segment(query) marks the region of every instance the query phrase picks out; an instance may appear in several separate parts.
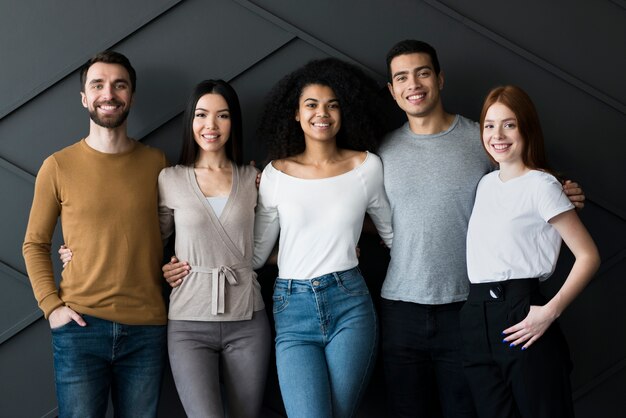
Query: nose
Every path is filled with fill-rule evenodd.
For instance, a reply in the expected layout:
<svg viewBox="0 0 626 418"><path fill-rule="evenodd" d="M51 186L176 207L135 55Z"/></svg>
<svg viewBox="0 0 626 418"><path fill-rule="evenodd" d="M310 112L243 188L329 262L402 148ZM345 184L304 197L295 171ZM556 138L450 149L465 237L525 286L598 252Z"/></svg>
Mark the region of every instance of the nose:
<svg viewBox="0 0 626 418"><path fill-rule="evenodd" d="M101 94L104 99L110 99L112 96L112 89L110 85L106 84L102 87Z"/></svg>
<svg viewBox="0 0 626 418"><path fill-rule="evenodd" d="M326 106L319 106L318 109L318 115L316 116L323 117L329 117L329 112Z"/></svg>

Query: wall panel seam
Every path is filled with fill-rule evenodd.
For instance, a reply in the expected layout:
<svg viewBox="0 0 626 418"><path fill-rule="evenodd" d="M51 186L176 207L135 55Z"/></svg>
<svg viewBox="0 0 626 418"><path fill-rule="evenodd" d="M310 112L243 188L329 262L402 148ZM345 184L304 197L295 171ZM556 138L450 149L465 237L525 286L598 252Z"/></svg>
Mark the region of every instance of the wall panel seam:
<svg viewBox="0 0 626 418"><path fill-rule="evenodd" d="M574 87L583 91L592 97L608 106L613 108L626 116L626 104L622 103L618 100L603 92L535 54L525 49L482 25L463 15L440 1L434 0L422 0L427 4L447 16L457 21L463 25L494 42L502 47L534 64Z"/></svg>
<svg viewBox="0 0 626 418"><path fill-rule="evenodd" d="M93 54L91 53L86 56L82 56L65 67L24 94L16 100L0 108L0 120L6 117L28 103L47 90L64 80L74 72L78 70ZM137 21L133 21L125 30L119 32L123 34L117 39L107 39L98 44L97 52L113 47L134 34L139 30L148 25L168 11L182 2L182 0L174 0L160 9L155 10L156 14L137 26Z"/></svg>

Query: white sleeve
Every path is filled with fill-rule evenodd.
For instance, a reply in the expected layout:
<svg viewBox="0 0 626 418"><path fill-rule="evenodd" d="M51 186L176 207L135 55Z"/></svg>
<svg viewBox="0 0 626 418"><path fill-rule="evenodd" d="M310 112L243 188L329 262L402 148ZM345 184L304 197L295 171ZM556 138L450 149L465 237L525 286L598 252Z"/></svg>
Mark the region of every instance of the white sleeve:
<svg viewBox="0 0 626 418"><path fill-rule="evenodd" d="M278 184L278 177L271 166L271 161L262 173L258 196L258 200L255 214L254 237L254 249L252 263L253 269L257 269L263 266L271 253L279 233L280 227L276 199L276 192Z"/></svg>
<svg viewBox="0 0 626 418"><path fill-rule="evenodd" d="M372 170L368 172L367 180L368 194L368 203L367 212L371 218L380 236L388 247L391 248L393 236L392 225L392 213L389 201L384 188L383 173L382 162L378 156L371 154L373 158Z"/></svg>
<svg viewBox="0 0 626 418"><path fill-rule="evenodd" d="M569 210L574 209L574 206L564 192L561 184L557 179L550 175L546 175L542 180L541 186L537 188L538 198L538 209L541 217L547 222L554 217Z"/></svg>

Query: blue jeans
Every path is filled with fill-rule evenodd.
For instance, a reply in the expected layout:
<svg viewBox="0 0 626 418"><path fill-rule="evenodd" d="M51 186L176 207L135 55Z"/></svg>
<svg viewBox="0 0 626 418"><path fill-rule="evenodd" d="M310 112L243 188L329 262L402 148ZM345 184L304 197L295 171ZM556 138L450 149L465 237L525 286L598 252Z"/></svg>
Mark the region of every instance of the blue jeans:
<svg viewBox="0 0 626 418"><path fill-rule="evenodd" d="M382 299L381 306L381 320L383 361L389 406L392 412L388 416L399 418L443 417L448 418L472 418L477 417L471 392L463 368L462 343L459 319L459 312L464 302L435 305L429 305Z"/></svg>
<svg viewBox="0 0 626 418"><path fill-rule="evenodd" d="M83 316L88 326L82 327L72 321L58 328L52 329L52 340L57 396L60 418L72 417L81 418L105 416L110 391L116 417L156 417L161 381L164 365L166 341L166 326L125 325L86 315Z"/></svg>
<svg viewBox="0 0 626 418"><path fill-rule="evenodd" d="M312 279L302 280L277 279L274 288L273 305L276 333L276 358L280 388L287 413L290 418L308 417L337 418L354 416L361 397L367 386L375 361L378 332L375 310L365 282L357 267L346 271L333 273Z"/></svg>

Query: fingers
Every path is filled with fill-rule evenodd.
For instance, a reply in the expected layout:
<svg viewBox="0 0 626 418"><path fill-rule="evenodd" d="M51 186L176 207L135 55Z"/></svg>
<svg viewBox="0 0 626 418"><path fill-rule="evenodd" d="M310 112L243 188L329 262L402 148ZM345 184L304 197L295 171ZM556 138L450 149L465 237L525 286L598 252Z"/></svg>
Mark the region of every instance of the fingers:
<svg viewBox="0 0 626 418"><path fill-rule="evenodd" d="M74 311L69 308L68 308L70 312L70 317L79 325L85 327L87 324L81 315Z"/></svg>
<svg viewBox="0 0 626 418"><path fill-rule="evenodd" d="M169 285L173 288L180 286L182 284L184 277L188 275L191 268L187 262L180 262L177 257L173 256L170 262L162 267L163 275Z"/></svg>
<svg viewBox="0 0 626 418"><path fill-rule="evenodd" d="M261 180L261 172L259 172L258 174L257 172L256 181L255 179L256 188L259 189Z"/></svg>

